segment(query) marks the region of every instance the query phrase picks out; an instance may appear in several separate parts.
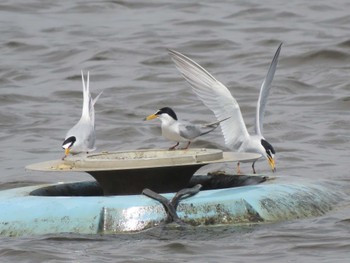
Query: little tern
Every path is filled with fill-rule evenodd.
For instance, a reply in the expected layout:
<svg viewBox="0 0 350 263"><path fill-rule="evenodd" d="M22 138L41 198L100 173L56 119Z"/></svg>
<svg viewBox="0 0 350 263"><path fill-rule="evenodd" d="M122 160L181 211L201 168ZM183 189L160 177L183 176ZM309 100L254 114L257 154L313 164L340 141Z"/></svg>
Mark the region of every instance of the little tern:
<svg viewBox="0 0 350 263"><path fill-rule="evenodd" d="M218 127L220 123L228 119L228 118L223 119L215 122L200 125L188 124L184 124L179 122L176 114L171 108L167 107L163 107L154 113L145 118L144 120L151 120L157 118L161 119L161 126L162 136L169 140L178 142L173 146L168 149L173 151L179 144L179 142L188 142L184 149L188 149L189 146L192 140L198 137L206 134L214 130Z"/></svg>
<svg viewBox="0 0 350 263"><path fill-rule="evenodd" d="M95 128L94 119L95 121L94 105L102 93L102 92L97 95L94 100L92 99L89 88L89 71L87 74L86 86L85 84L83 70L81 73L82 77L83 93L83 101L82 114L80 119L77 124L72 127L67 133L63 142L62 147L65 151L65 155L63 159L69 155L69 153L76 154L84 152L88 153L95 150Z"/></svg>
<svg viewBox="0 0 350 263"><path fill-rule="evenodd" d="M240 152L249 152L261 154L268 162L273 172L276 172L275 163L275 151L272 145L266 140L262 134L263 130L263 119L266 105L277 65L282 44L281 42L273 58L266 76L261 86L259 97L257 103L255 125L255 134L251 135L248 132L242 116L240 108L236 100L225 86L217 80L206 70L194 61L182 54L173 50L168 51L177 68L192 88L194 92L202 101L215 115L218 120L225 116L230 116L230 119L220 124L224 137L226 146L231 149ZM238 162L237 167L237 173L240 173L240 167ZM255 160L252 165L253 173L256 173L254 166Z"/></svg>

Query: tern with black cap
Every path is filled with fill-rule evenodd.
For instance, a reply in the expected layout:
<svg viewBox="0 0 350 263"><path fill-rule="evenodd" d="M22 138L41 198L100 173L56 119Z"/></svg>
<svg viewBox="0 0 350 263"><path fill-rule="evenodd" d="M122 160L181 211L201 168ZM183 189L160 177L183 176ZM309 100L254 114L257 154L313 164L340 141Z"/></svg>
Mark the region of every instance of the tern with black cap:
<svg viewBox="0 0 350 263"><path fill-rule="evenodd" d="M194 61L179 52L169 49L169 53L177 68L190 85L195 93L202 101L215 115L218 120L225 116L231 116L228 120L220 124L225 139L225 143L230 149L241 152L246 152L259 153L266 158L273 172L275 172L275 151L271 144L266 140L262 134L263 128L263 118L267 101L276 69L282 44L281 42L273 58L266 76L261 86L259 97L257 104L255 126L255 134L251 135L248 132L242 116L240 108L236 100L225 86L217 80L206 70ZM253 171L255 174L255 160L252 165ZM240 173L240 167L238 162L237 167L237 173Z"/></svg>
<svg viewBox="0 0 350 263"><path fill-rule="evenodd" d="M102 92L97 95L94 100L92 99L89 88L89 71L87 74L87 82L85 86L83 70L81 73L82 77L83 93L83 103L82 114L80 119L77 124L70 129L67 133L65 137L62 147L65 151L65 155L63 159L69 155L69 154L88 153L95 150L95 120L94 105L102 93Z"/></svg>
<svg viewBox="0 0 350 263"><path fill-rule="evenodd" d="M179 142L188 142L184 149L188 149L189 146L192 140L198 137L206 134L214 130L218 127L220 123L228 119L227 117L223 119L212 123L194 125L189 123L187 124L179 122L176 113L171 108L167 107L163 107L154 113L145 118L144 120L151 120L157 118L161 119L161 124L162 136L169 140L177 142L174 146L170 147L169 150L174 150L179 144Z"/></svg>

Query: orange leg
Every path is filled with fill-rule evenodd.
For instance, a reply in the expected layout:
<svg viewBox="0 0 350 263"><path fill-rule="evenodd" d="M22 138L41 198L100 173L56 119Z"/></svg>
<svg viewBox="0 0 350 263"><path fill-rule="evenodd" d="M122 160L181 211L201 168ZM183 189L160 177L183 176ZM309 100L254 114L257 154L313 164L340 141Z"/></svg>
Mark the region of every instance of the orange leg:
<svg viewBox="0 0 350 263"><path fill-rule="evenodd" d="M178 142L173 146L168 149L171 150L175 150L178 145L179 145L179 142Z"/></svg>
<svg viewBox="0 0 350 263"><path fill-rule="evenodd" d="M184 150L188 149L191 143L191 141L189 141L187 145L184 149Z"/></svg>
<svg viewBox="0 0 350 263"><path fill-rule="evenodd" d="M237 175L240 175L241 173L240 166L240 162L238 162L237 165Z"/></svg>

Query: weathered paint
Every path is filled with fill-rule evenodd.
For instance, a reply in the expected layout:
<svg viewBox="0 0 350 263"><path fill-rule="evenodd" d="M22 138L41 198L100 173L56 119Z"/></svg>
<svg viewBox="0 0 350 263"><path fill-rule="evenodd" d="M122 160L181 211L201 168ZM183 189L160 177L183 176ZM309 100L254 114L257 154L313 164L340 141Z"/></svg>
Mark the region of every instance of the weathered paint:
<svg viewBox="0 0 350 263"><path fill-rule="evenodd" d="M203 166L216 163L244 161L254 161L261 157L261 154L248 153L224 152L218 149L194 148L174 151L170 150L150 149L96 153L85 155L69 156L63 160L54 160L28 165L25 169L47 172L87 172L97 181L102 188L104 195L129 195L141 193L144 188L148 188L158 193L165 193L174 192L186 187L196 171Z"/></svg>
<svg viewBox="0 0 350 263"><path fill-rule="evenodd" d="M139 231L158 225L165 219L166 215L161 205L156 201L141 195L115 196L34 196L29 194L33 191L50 185L40 185L6 190L0 192L0 235L11 236L36 235L58 233L73 233L88 234ZM329 184L317 182L280 183L276 180L264 184L216 190L201 191L196 195L182 201L177 209L179 217L185 222L194 225L231 224L273 222L321 215L331 210L338 203L342 196ZM74 187L85 187L93 182L80 182ZM171 198L173 194L164 194L166 198Z"/></svg>

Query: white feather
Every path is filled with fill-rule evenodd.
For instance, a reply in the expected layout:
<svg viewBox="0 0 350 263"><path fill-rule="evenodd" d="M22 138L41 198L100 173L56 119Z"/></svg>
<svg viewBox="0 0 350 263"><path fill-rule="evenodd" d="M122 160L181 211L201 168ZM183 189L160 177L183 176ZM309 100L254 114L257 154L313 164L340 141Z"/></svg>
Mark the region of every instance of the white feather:
<svg viewBox="0 0 350 263"><path fill-rule="evenodd" d="M71 153L90 152L95 150L95 122L94 105L102 93L102 91L93 101L90 93L89 80L89 71L87 75L86 85L85 83L84 74L81 70L82 79L83 93L83 101L82 114L80 119L77 124L76 124L68 131L66 135L65 140L73 136L77 139L71 147ZM63 147L67 145L63 145Z"/></svg>
<svg viewBox="0 0 350 263"><path fill-rule="evenodd" d="M271 145L267 146L262 143L265 140L262 134L263 118L271 85L275 72L282 43L278 48L272 61L270 67L261 87L257 105L255 127L256 134L250 136L248 132L241 113L239 105L228 89L222 83L217 80L206 70L194 61L182 54L173 50L168 51L177 68L190 85L195 93L202 101L215 115L218 120L228 117L231 117L220 124L225 141L226 146L235 151L252 152L259 153L268 160L274 172L274 165L273 156L274 151Z"/></svg>

